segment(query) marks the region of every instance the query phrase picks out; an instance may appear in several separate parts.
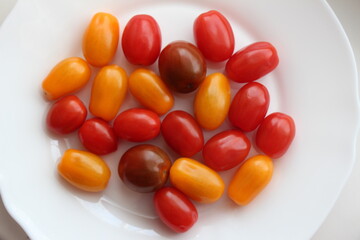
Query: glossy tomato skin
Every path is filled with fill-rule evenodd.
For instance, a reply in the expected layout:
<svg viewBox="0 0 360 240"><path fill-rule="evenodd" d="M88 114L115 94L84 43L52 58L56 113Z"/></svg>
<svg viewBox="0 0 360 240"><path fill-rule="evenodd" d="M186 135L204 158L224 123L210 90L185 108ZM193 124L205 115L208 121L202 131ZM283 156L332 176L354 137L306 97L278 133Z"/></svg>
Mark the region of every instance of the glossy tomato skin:
<svg viewBox="0 0 360 240"><path fill-rule="evenodd" d="M63 60L54 66L42 83L42 88L46 98L49 100L54 100L71 93L73 93L79 90L85 86L89 80L91 75L91 71L90 67L85 60L78 57L71 57Z"/></svg>
<svg viewBox="0 0 360 240"><path fill-rule="evenodd" d="M127 24L124 30L122 37L122 48L125 56L130 63L137 65L150 65L154 63L158 57L161 49L161 32L159 27L155 19L148 15L137 15L131 18Z"/></svg>
<svg viewBox="0 0 360 240"><path fill-rule="evenodd" d="M194 22L194 35L196 43L198 47L206 59L215 62L220 62L226 60L232 56L234 49L234 35L231 26L228 21L220 12L213 10L200 14Z"/></svg>
<svg viewBox="0 0 360 240"><path fill-rule="evenodd" d="M238 91L233 100L230 106L228 116L231 123L243 131L247 132L255 130L265 117L268 110L270 100L269 93L266 87L258 82L252 82L245 85Z"/></svg>
<svg viewBox="0 0 360 240"><path fill-rule="evenodd" d="M105 161L98 156L89 152L72 149L65 150L65 152L57 166L58 173L68 182L74 186L82 190L90 192L100 192L106 188L111 175L111 172Z"/></svg>
<svg viewBox="0 0 360 240"><path fill-rule="evenodd" d="M160 126L161 122L159 116L155 112L145 109L138 108L134 108L125 111L119 114L116 118L114 122L114 128L115 132L119 138L134 142L140 142L150 140L158 136L160 132Z"/></svg>
<svg viewBox="0 0 360 240"><path fill-rule="evenodd" d="M162 115L169 111L174 105L174 98L171 92L159 76L152 71L144 68L141 68L136 70L130 75L129 80L129 88L131 93L138 101L142 105L149 109L154 111L160 115Z"/></svg>
<svg viewBox="0 0 360 240"><path fill-rule="evenodd" d="M239 205L244 206L248 204L267 186L271 179L273 174L273 164L271 158L265 155L256 155L246 160L239 168L235 173L233 177L230 182L228 189L228 197L235 203Z"/></svg>
<svg viewBox="0 0 360 240"><path fill-rule="evenodd" d="M276 112L267 116L260 125L256 133L256 144L259 149L264 153L270 157L274 159L279 158L284 155L290 146L295 136L295 124L293 119L289 116L283 113Z"/></svg>
<svg viewBox="0 0 360 240"><path fill-rule="evenodd" d="M164 139L169 146L177 153L182 156L186 157L190 157L194 155L199 152L203 148L204 140L203 133L201 128L193 117L189 113L182 111L178 110L170 113L165 117L161 125L161 132Z"/></svg>
<svg viewBox="0 0 360 240"><path fill-rule="evenodd" d="M231 101L231 97L230 86L229 82L225 75L221 73L214 73L207 76L204 81L199 88L196 94L194 102L194 111L195 117L200 126L208 130L213 130L219 127L225 120L227 116Z"/></svg>
<svg viewBox="0 0 360 240"><path fill-rule="evenodd" d="M92 86L90 102L89 107L90 112L95 116L99 117L107 121L111 121L117 114L123 102L127 92L128 84L127 76L125 70L120 67L116 65L110 65L102 68L98 73L95 78Z"/></svg>
<svg viewBox="0 0 360 240"><path fill-rule="evenodd" d="M175 161L170 170L170 180L173 186L177 188L191 199L198 202L203 203L211 203L217 201L222 195L224 191L225 186L224 182L219 174L215 171L203 164L193 159L189 158L180 158Z"/></svg>
<svg viewBox="0 0 360 240"><path fill-rule="evenodd" d="M181 233L188 231L196 222L198 218L198 213L196 208L192 202L181 192L175 188L171 187L163 187L156 192L154 196L154 203L155 209L161 220L171 229L176 232Z"/></svg>
<svg viewBox="0 0 360 240"><path fill-rule="evenodd" d="M202 54L198 48L192 44L188 42L184 41L176 41L167 45L161 52L159 58L158 65L160 73L161 79L173 90L180 93L188 93L194 91L201 84L204 79L206 75L206 63L204 58Z"/></svg>
<svg viewBox="0 0 360 240"><path fill-rule="evenodd" d="M85 32L83 37L82 48L84 56L88 63L96 67L102 67L109 64L112 60L116 52L118 46L119 36L119 24L117 18L109 13L99 12L94 15L89 24Z"/></svg>
<svg viewBox="0 0 360 240"><path fill-rule="evenodd" d="M93 118L86 120L79 130L78 134L81 142L85 148L91 152L99 155L103 155L108 154L117 150L118 144L117 137L113 129L109 123L99 118Z"/></svg>
<svg viewBox="0 0 360 240"><path fill-rule="evenodd" d="M153 192L162 187L166 182L168 178L169 172L171 166L171 162L167 154L163 150L156 146L148 144L142 144L133 147L126 151L121 158L118 167L118 173L125 185L134 191L144 193Z"/></svg>
<svg viewBox="0 0 360 240"><path fill-rule="evenodd" d="M205 164L216 171L222 171L230 169L238 165L245 160L251 148L251 144L249 140L245 134L240 131L236 130L227 130L217 134L207 141L204 147L202 152Z"/></svg>
<svg viewBox="0 0 360 240"><path fill-rule="evenodd" d="M256 42L242 49L237 52L230 58L226 64L225 70L228 77L236 82L244 83L254 81L260 78L269 73L277 67L279 60L277 52L274 46L267 42Z"/></svg>
<svg viewBox="0 0 360 240"><path fill-rule="evenodd" d="M73 95L69 95L62 98L53 104L48 112L46 120L47 128L53 132L60 134L67 134L72 132L79 128L84 122L86 118L87 114L87 110L85 106L81 100L77 97Z"/></svg>

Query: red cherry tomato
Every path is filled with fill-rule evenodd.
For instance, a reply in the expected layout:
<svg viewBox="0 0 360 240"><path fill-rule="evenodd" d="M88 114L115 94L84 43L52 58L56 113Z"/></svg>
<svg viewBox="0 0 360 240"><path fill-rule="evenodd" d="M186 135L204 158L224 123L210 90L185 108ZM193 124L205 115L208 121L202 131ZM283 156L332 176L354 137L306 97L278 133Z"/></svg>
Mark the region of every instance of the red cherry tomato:
<svg viewBox="0 0 360 240"><path fill-rule="evenodd" d="M114 122L114 130L118 137L129 141L138 142L146 141L154 138L159 135L160 131L160 126L161 122L159 116L155 112L145 109L138 108L134 108L123 112L119 114L116 118Z"/></svg>
<svg viewBox="0 0 360 240"><path fill-rule="evenodd" d="M227 76L234 81L242 83L249 82L256 80L269 73L276 68L279 62L277 52L274 46L267 42L256 42L242 49L234 54L228 61L225 68Z"/></svg>
<svg viewBox="0 0 360 240"><path fill-rule="evenodd" d="M196 209L192 202L181 192L175 188L171 187L165 187L160 189L155 193L154 197L154 201L155 209L161 220L170 228L176 232L180 233L185 232L191 228L196 222L198 218L198 214Z"/></svg>
<svg viewBox="0 0 360 240"><path fill-rule="evenodd" d="M267 88L261 84L256 82L252 82L245 85L238 91L233 100L230 107L228 115L231 123L235 126L239 128L243 131L247 132L255 130L258 125L262 122L265 117L268 110L269 104L269 94Z"/></svg>
<svg viewBox="0 0 360 240"><path fill-rule="evenodd" d="M93 153L100 155L104 155L113 152L117 150L118 140L117 142L117 137L112 127L105 121L99 118L93 118L85 121L79 130L78 134L81 142L86 149Z"/></svg>
<svg viewBox="0 0 360 240"><path fill-rule="evenodd" d="M155 19L148 15L137 15L130 19L125 28L122 37L122 46L124 54L128 61L133 64L140 65L150 65L154 63L158 57L160 53L161 47L161 34L160 29Z"/></svg>
<svg viewBox="0 0 360 240"><path fill-rule="evenodd" d="M204 140L203 134L201 128L196 121L191 115L186 112L182 111L173 111L166 116L162 123L161 127L161 131L162 135L166 142L175 152L184 157L190 157L199 152L203 148Z"/></svg>
<svg viewBox="0 0 360 240"><path fill-rule="evenodd" d="M216 62L220 62L230 58L233 53L234 49L234 37L232 29L228 21L222 14L215 10L211 10L198 16L194 23L194 35L196 43L199 49L202 53L206 59Z"/></svg>
<svg viewBox="0 0 360 240"><path fill-rule="evenodd" d="M256 136L256 144L259 149L267 155L272 158L278 158L282 156L288 149L294 138L295 134L295 124L292 118L288 115L281 113L277 112L271 114L266 117L260 125L257 131Z"/></svg>
<svg viewBox="0 0 360 240"><path fill-rule="evenodd" d="M75 96L71 95L63 98L54 103L48 112L46 121L48 129L49 129L53 132L60 134L67 134L72 132L79 128L83 124L85 120L87 115L87 111L85 106L81 100Z"/></svg>
<svg viewBox="0 0 360 240"><path fill-rule="evenodd" d="M207 143L205 144L202 152L205 164L211 168L217 171L222 171L230 169L236 166L244 161L250 150L251 144L247 136L240 131L236 130L228 130L217 134L207 141Z"/></svg>

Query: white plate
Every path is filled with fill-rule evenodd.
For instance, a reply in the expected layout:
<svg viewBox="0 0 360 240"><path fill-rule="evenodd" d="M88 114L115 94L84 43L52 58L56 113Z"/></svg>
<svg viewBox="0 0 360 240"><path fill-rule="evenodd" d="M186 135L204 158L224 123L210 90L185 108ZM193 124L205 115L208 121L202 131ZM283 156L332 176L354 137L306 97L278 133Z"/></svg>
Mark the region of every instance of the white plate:
<svg viewBox="0 0 360 240"><path fill-rule="evenodd" d="M187 0L137 0L75 1L69 0L53 1L39 0L29 1L21 0L0 28L0 80L2 84L0 97L1 115L1 133L0 184L3 201L11 215L18 221L32 239L131 239L161 239L165 238L188 239L309 239L330 211L352 168L355 158L355 140L359 119L356 71L353 55L347 38L337 19L325 1L296 1L278 0L270 2L266 0L221 0ZM57 62L69 56L81 56L81 38L85 27L94 13L100 11L110 12L117 16L123 29L128 19L135 14L145 13L150 14L158 20L163 36L163 47L170 41L181 39L193 42L192 23L197 15L209 9L217 9L227 16L233 26L236 38L236 50L252 42L263 40L271 42L277 47L281 62L276 70L259 81L269 88L271 99L269 112L282 111L294 117L297 127L297 134L292 146L285 156L275 161L275 170L273 179L266 189L247 207L237 207L224 195L220 201L211 205L196 204L199 208L199 222L186 234L174 234L165 227L154 214L151 200L153 194L138 194L127 189L118 178L116 168L121 155L131 144L120 141L120 150L105 158L113 171L109 186L102 194L90 194L76 190L60 179L56 172L57 160L67 147L75 145L80 148L75 134L63 139L48 134L44 126L44 119L49 105L42 97L40 87L42 80ZM192 93L186 97L177 95L176 110L181 108L191 112ZM134 67L126 63L120 49L114 62L126 68L129 74ZM78 94L85 102L89 98L89 85ZM137 105L128 93L127 102L121 110ZM211 64L209 72L222 71L222 65ZM230 127L227 122L216 132L206 132L206 137ZM233 170L222 175L227 183ZM232 83L233 93L242 85ZM160 136L154 143L165 146ZM163 147L175 158L168 148Z"/></svg>

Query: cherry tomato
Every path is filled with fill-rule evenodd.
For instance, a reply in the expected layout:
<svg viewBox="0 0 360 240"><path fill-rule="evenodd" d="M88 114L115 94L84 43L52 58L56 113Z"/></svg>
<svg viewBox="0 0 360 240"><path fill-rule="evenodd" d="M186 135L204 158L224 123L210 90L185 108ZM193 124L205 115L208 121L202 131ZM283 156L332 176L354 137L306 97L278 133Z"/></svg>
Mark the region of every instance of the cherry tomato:
<svg viewBox="0 0 360 240"><path fill-rule="evenodd" d="M105 120L108 121L112 120L117 114L119 109L122 104L127 92L128 84L127 76L125 71L120 67L116 65L111 65L104 67L100 70L95 78L92 86L90 102L89 109L92 114Z"/></svg>
<svg viewBox="0 0 360 240"><path fill-rule="evenodd" d="M219 73L215 73L208 75L204 81L201 85L195 97L194 104L194 109L195 117L198 122L200 126L208 130L213 130L219 127L223 123L227 116L231 100L230 86L227 78L223 74Z"/></svg>
<svg viewBox="0 0 360 240"><path fill-rule="evenodd" d="M198 214L197 210L192 202L181 192L175 188L171 187L165 187L160 189L155 193L154 198L154 203L155 209L161 220L170 228L174 231L180 233L185 232L191 228L196 222L198 218Z"/></svg>
<svg viewBox="0 0 360 240"><path fill-rule="evenodd" d="M112 127L105 121L101 119L97 118L93 118L85 121L79 130L78 134L81 142L85 148L94 153L100 155L104 155L116 151L118 144L117 137Z"/></svg>
<svg viewBox="0 0 360 240"><path fill-rule="evenodd" d="M295 124L293 119L289 116L280 112L276 112L271 114L266 117L260 125L257 131L256 136L256 144L259 149L264 153L274 159L280 157L285 154L292 142L294 138L295 134Z"/></svg>
<svg viewBox="0 0 360 240"><path fill-rule="evenodd" d="M64 60L58 63L50 72L47 77L43 80L42 84L42 88L44 92L45 96L48 100L54 100L68 94L73 93L79 90L86 85L90 78L91 70L89 66L83 59L76 57L72 57Z"/></svg>
<svg viewBox="0 0 360 240"><path fill-rule="evenodd" d="M202 54L197 47L190 43L185 41L176 41L169 44L161 51L158 63L161 79L172 89L177 92L184 93L188 93L194 91L201 84L204 79L206 75L206 63L204 58Z"/></svg>
<svg viewBox="0 0 360 240"><path fill-rule="evenodd" d="M116 118L114 122L114 130L118 137L126 140L136 142L140 142L150 140L154 138L159 135L160 131L160 126L161 122L159 116L154 112L146 109L134 108L125 111L119 114Z"/></svg>
<svg viewBox="0 0 360 240"><path fill-rule="evenodd" d="M214 10L213 10L200 14L194 22L194 35L196 43L198 47L206 59L216 62L220 62L230 58L233 53L234 49L234 37L232 29L229 23L225 17L219 12Z"/></svg>
<svg viewBox="0 0 360 240"><path fill-rule="evenodd" d="M122 46L124 54L128 61L133 64L140 65L150 65L154 63L158 57L161 49L161 34L160 29L155 19L148 15L136 15L130 19L125 28L122 37Z"/></svg>
<svg viewBox="0 0 360 240"><path fill-rule="evenodd" d="M214 136L208 140L204 147L202 154L204 159L205 164L217 171L222 171L230 169L241 163L245 159L248 154L250 150L251 144L248 138L241 131L235 130L229 130L218 133Z"/></svg>
<svg viewBox="0 0 360 240"><path fill-rule="evenodd" d="M143 145L138 145L127 150L121 158L118 167L118 172L120 177L126 186L135 191L144 193L149 192L153 192L162 187L166 183L169 174L169 170L171 166L171 162L167 154L163 150L156 146L148 144L141 144Z"/></svg>
<svg viewBox="0 0 360 240"><path fill-rule="evenodd" d="M47 115L46 121L48 129L56 133L61 134L67 134L72 132L79 128L83 124L85 120L87 115L87 111L85 106L81 100L77 97L73 95L69 95L62 98L53 104L49 111Z"/></svg>
<svg viewBox="0 0 360 240"><path fill-rule="evenodd" d="M235 126L239 128L243 131L247 132L255 130L258 126L263 120L268 110L270 100L268 91L265 86L256 82L252 82L245 85L238 91L233 100L230 106L229 112L228 114L230 122Z"/></svg>
<svg viewBox="0 0 360 240"><path fill-rule="evenodd" d="M182 111L173 111L166 116L163 121L161 125L161 129L162 135L167 144L177 153L182 156L187 157L191 157L203 149L204 139L202 131L200 127L196 121L191 115L186 112Z"/></svg>
<svg viewBox="0 0 360 240"><path fill-rule="evenodd" d="M226 64L226 73L228 77L236 82L244 83L253 81L258 79L269 73L276 68L279 62L278 55L276 50L274 46L267 42L256 42L242 49L237 52L230 58Z"/></svg>
<svg viewBox="0 0 360 240"><path fill-rule="evenodd" d="M59 163L57 168L60 175L68 182L74 186L85 191L94 192L98 192L104 190L106 187L110 178L111 174L110 170L106 163L98 156L89 152L72 149L65 150L65 152Z"/></svg>
<svg viewBox="0 0 360 240"><path fill-rule="evenodd" d="M116 17L108 13L99 12L94 15L83 36L82 48L85 59L86 58L87 62L96 67L102 67L109 64L112 60L116 52L118 44L119 38L119 25L118 21Z"/></svg>
<svg viewBox="0 0 360 240"><path fill-rule="evenodd" d="M229 184L228 193L229 198L233 200L236 204L241 205L246 205L252 201L267 185L270 181L272 177L273 171L273 166L272 159L267 156L263 155L257 155L251 158L250 158L244 162L237 171Z"/></svg>
<svg viewBox="0 0 360 240"><path fill-rule="evenodd" d="M202 203L211 203L217 201L222 195L224 191L225 186L223 181L219 174L210 168L199 162L195 160L188 158L178 158L174 163L170 170L170 180L172 184L190 198L195 201Z"/></svg>
<svg viewBox="0 0 360 240"><path fill-rule="evenodd" d="M137 69L130 75L129 80L129 87L130 91L135 98L144 106L161 115L162 115L169 111L173 107L174 103L174 98L171 92L160 78L155 73L150 70L144 69Z"/></svg>

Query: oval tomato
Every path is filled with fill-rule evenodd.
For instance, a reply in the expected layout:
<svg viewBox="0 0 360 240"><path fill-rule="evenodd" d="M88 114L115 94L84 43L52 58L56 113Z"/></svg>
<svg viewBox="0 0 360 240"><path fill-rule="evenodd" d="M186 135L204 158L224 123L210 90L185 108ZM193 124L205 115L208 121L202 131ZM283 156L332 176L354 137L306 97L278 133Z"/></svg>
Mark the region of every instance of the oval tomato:
<svg viewBox="0 0 360 240"><path fill-rule="evenodd" d="M54 103L48 112L46 120L47 126L50 130L56 133L61 134L67 134L72 132L79 128L83 124L85 120L87 115L87 111L85 106L81 100L77 96L70 95L63 98Z"/></svg>
<svg viewBox="0 0 360 240"><path fill-rule="evenodd" d="M206 59L216 62L220 62L230 58L234 50L234 37L232 29L229 23L225 17L219 12L214 10L213 10L200 14L194 22L194 35L196 43L199 49L202 53Z"/></svg>
<svg viewBox="0 0 360 240"><path fill-rule="evenodd" d="M192 44L188 42L184 41L176 41L167 45L161 52L159 58L158 65L160 73L161 79L172 89L177 92L184 93L188 93L194 91L201 84L204 79L206 75L206 63L204 58L202 54L198 48Z"/></svg>
<svg viewBox="0 0 360 240"><path fill-rule="evenodd" d="M119 25L118 21L116 17L108 13L99 12L94 15L83 36L82 48L84 56L88 63L96 67L103 67L111 62L116 52L118 46L119 36Z"/></svg>
<svg viewBox="0 0 360 240"><path fill-rule="evenodd" d="M194 205L183 193L176 189L172 187L165 187L160 189L155 193L154 198L154 203L155 209L161 220L170 228L176 232L180 233L185 232L191 228L196 222L198 218L198 213Z"/></svg>
<svg viewBox="0 0 360 240"><path fill-rule="evenodd" d="M111 172L109 168L105 162L98 156L89 152L72 149L65 150L65 152L59 163L57 168L60 175L67 181L74 186L85 191L93 192L97 192L101 191L105 189L111 176Z"/></svg>
<svg viewBox="0 0 360 240"><path fill-rule="evenodd" d="M131 148L124 153L120 160L118 167L118 173L120 177L126 186L135 191L144 193L149 192L153 192L162 187L166 183L169 174L169 170L171 166L171 162L167 154L163 150L156 146L148 144L142 144Z"/></svg>
<svg viewBox="0 0 360 240"><path fill-rule="evenodd" d="M222 195L224 191L225 185L220 175L212 169L197 161L189 158L178 158L174 163L170 170L170 180L173 185L193 200L202 203L211 203L217 201Z"/></svg>
<svg viewBox="0 0 360 240"><path fill-rule="evenodd" d="M171 92L160 78L160 77L150 70L141 68L136 70L130 75L129 80L129 87L130 91L135 98L144 106L154 111L160 115L162 115L169 111L174 105L174 98Z"/></svg>
<svg viewBox="0 0 360 240"><path fill-rule="evenodd" d="M154 63L158 57L161 49L161 34L160 29L155 19L148 15L136 15L130 19L125 28L122 37L122 46L124 54L128 61L133 64L140 65L150 65Z"/></svg>
<svg viewBox="0 0 360 240"><path fill-rule="evenodd" d="M95 116L99 117L107 121L112 120L117 114L122 104L127 92L128 84L127 76L125 71L120 67L116 65L108 65L110 66L103 67L98 73L95 78L92 86L90 102L89 107L90 112Z"/></svg>
<svg viewBox="0 0 360 240"><path fill-rule="evenodd" d="M76 92L86 85L90 78L91 74L91 70L88 64L83 59L76 57L71 57L64 60L55 65L48 75L42 82L42 88L44 92L45 96L48 100L54 100L59 98L67 94Z"/></svg>
<svg viewBox="0 0 360 240"><path fill-rule="evenodd" d="M119 114L116 118L114 122L114 130L118 137L126 140L136 142L140 142L150 140L154 138L159 135L160 131L160 127L161 121L157 114L147 109L134 108L125 111Z"/></svg>
<svg viewBox="0 0 360 240"><path fill-rule="evenodd" d="M223 123L227 116L231 100L230 86L227 77L220 73L214 73L207 76L196 94L194 102L194 109L195 117L200 126L208 130L213 130L219 127Z"/></svg>
<svg viewBox="0 0 360 240"><path fill-rule="evenodd" d="M97 118L93 118L85 121L79 130L78 134L81 142L85 148L94 153L100 155L104 155L116 151L118 144L117 137L112 127L105 121L101 119Z"/></svg>
<svg viewBox="0 0 360 240"><path fill-rule="evenodd" d="M282 113L277 112L271 114L266 117L260 125L257 131L256 136L256 144L259 149L267 155L273 158L278 158L285 154L292 142L294 138L295 134L295 125L294 121L291 117L287 115Z"/></svg>
<svg viewBox="0 0 360 240"><path fill-rule="evenodd" d="M197 122L191 115L186 112L182 111L173 111L166 116L163 121L161 125L161 129L162 135L167 144L177 153L182 156L186 157L190 157L199 152L203 148L204 140L203 134L201 129Z"/></svg>
<svg viewBox="0 0 360 240"><path fill-rule="evenodd" d="M238 91L233 100L230 106L229 112L228 114L230 122L235 126L239 128L243 131L247 132L255 130L259 124L263 121L268 110L270 100L268 91L266 87L259 83L255 82L252 82L245 85Z"/></svg>
<svg viewBox="0 0 360 240"><path fill-rule="evenodd" d="M226 130L228 131L221 132L217 134L207 141L203 149L202 153L204 160L205 164L217 171L222 171L230 169L241 163L245 159L248 154L250 150L251 144L248 138L241 131L235 130Z"/></svg>
<svg viewBox="0 0 360 240"><path fill-rule="evenodd" d="M253 81L258 79L269 73L277 67L279 60L277 52L274 46L267 42L256 42L242 49L237 52L230 58L226 64L225 70L228 77L236 82L244 83Z"/></svg>
<svg viewBox="0 0 360 240"><path fill-rule="evenodd" d="M267 185L270 181L272 177L273 171L273 166L272 159L267 156L263 155L257 155L250 158L244 162L236 172L229 185L228 192L229 198L233 200L236 204L244 206L251 202Z"/></svg>

